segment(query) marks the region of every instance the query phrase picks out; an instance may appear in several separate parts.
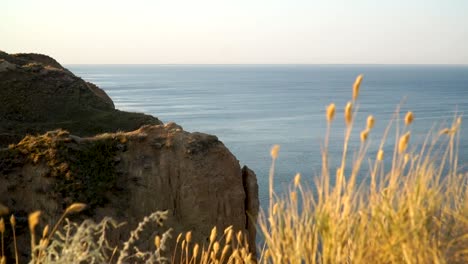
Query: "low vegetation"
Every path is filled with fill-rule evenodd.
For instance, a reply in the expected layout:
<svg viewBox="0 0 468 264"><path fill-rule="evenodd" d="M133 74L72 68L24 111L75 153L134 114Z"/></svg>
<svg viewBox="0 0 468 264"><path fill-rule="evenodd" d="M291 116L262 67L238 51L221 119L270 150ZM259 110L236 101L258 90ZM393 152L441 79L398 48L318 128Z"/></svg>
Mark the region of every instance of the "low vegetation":
<svg viewBox="0 0 468 264"><path fill-rule="evenodd" d="M70 135L69 132L63 130L49 131L43 135L31 136L29 135L25 137L17 144L11 144L8 149L0 150L0 172L7 172L16 165L32 162L34 164L43 164L47 169L42 176L47 177L54 177L57 181L54 187L51 191L55 197L61 197L64 202L63 206L65 209L68 201L88 201L88 206L92 208L96 206L102 205L106 202L103 194L111 190L117 191L116 184L116 176L117 178L115 157L119 151L119 145L122 149L122 144L127 140L122 133L117 133L113 135L103 134L96 137L96 139L83 139ZM80 145L77 140L82 141Z"/></svg>
<svg viewBox="0 0 468 264"><path fill-rule="evenodd" d="M350 158L348 147L352 134L362 76L358 76L353 87L352 98L344 109L345 130L342 157L330 157L328 150L330 131L336 115L336 105L330 104L325 112L328 123L322 154L322 171L312 185L304 184L300 174L296 175L286 195L274 194L274 171L279 152L279 146L274 146L271 151L272 161L269 189L270 203L258 220L258 229L265 243L257 246L257 257L241 232L236 233L230 226L221 233L214 227L206 244L202 245L192 241L191 232L177 235L174 253L168 252L167 242L173 237L170 229L154 240L154 252L143 252L132 246L147 223L154 221L162 225L167 212L157 212L144 219L126 242L119 247L112 248L106 243L105 235L108 225L118 225L109 218L98 224L86 221L79 225L68 221L64 227L58 228L66 215L81 210L83 206L79 204L70 206L52 231L45 230L37 243L34 231L37 220L37 212L30 215L31 238L33 249L31 253L32 263L62 263L66 262L99 263L131 263L139 261L149 263L371 263L468 263L468 174L458 170L458 142L460 134L461 117L456 116L450 126L439 131L430 131L423 145L416 148L411 147L411 125L415 117L412 112L408 112L400 122L397 112L392 125L390 123L374 156L370 156L368 137L377 121L370 115L360 134L361 145ZM396 132L395 150L385 153L384 147L387 136L393 126ZM5 260L3 237L5 226L3 218L0 223L0 231L2 235L2 260ZM337 158L340 164L336 170L329 165ZM14 216L10 224L14 230Z"/></svg>

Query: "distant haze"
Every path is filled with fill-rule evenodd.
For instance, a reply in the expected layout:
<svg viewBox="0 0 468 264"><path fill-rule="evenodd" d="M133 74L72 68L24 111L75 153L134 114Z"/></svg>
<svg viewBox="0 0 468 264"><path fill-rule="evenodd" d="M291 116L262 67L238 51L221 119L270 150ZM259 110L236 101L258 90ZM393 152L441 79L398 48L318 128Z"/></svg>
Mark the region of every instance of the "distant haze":
<svg viewBox="0 0 468 264"><path fill-rule="evenodd" d="M0 49L9 53L24 52L34 52L48 54L64 64L318 64L468 64L468 0L395 0L391 1L363 0L322 1L306 0L165 0L134 0L130 1L90 0L71 1L57 0L0 0Z"/></svg>

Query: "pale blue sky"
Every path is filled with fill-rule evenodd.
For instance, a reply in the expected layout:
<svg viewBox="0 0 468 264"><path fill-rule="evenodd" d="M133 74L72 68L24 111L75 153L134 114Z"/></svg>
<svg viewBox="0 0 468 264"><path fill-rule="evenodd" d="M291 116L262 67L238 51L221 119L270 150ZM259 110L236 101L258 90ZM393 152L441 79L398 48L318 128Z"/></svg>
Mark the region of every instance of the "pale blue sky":
<svg viewBox="0 0 468 264"><path fill-rule="evenodd" d="M21 52L35 52L49 54L64 64L83 63L131 63L232 64L269 63L314 64L322 63L339 64L468 64L468 0L340 0L321 1L305 0L194 0L190 1L174 0L131 0L126 1L106 0L83 0L77 1L55 0L0 0L0 49L10 53Z"/></svg>

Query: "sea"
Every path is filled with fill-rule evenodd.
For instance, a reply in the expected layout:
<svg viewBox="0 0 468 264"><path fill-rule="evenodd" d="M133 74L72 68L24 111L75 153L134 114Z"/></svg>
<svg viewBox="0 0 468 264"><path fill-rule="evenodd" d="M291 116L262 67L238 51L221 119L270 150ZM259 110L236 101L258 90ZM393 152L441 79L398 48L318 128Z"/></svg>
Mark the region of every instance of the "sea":
<svg viewBox="0 0 468 264"><path fill-rule="evenodd" d="M313 179L319 175L321 170L321 152L327 132L327 124L325 115L326 105L336 103L336 115L331 127L329 148L330 166L333 172L341 160L345 128L343 114L346 103L351 100L353 83L357 75L364 74L358 99L354 106L357 112L349 145L348 155L351 161L360 148L360 132L365 128L367 115L374 115L376 122L368 138L368 151L359 180L364 182L368 177L368 160L374 160L381 143L387 156L385 167L390 168L389 159L393 150L397 133L411 131L410 149L418 150L429 133L437 134L443 127L450 127L456 115L468 115L468 65L65 65L76 75L99 86L112 98L117 109L150 114L165 122L175 122L191 133L196 131L216 135L238 159L241 166L246 165L257 173L260 202L263 207L268 204L268 177L271 164L270 149L275 143L281 146L275 168L274 183L276 192L280 194L288 189L296 173L301 173L303 180L313 184ZM462 122L459 144L459 162L462 169L467 168L468 156L468 135ZM414 113L414 122L407 128L402 120L407 110ZM382 139L388 126L389 132L383 144Z"/></svg>

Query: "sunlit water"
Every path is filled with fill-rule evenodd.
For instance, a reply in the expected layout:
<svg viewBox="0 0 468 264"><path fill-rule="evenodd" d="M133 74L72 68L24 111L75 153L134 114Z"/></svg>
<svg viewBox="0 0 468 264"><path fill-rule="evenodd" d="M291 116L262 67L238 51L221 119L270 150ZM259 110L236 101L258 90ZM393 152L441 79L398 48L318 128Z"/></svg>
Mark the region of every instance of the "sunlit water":
<svg viewBox="0 0 468 264"><path fill-rule="evenodd" d="M370 157L374 159L383 133L399 103L403 114L410 109L415 113L415 121L411 127L412 132L411 145L420 144L431 127L439 128L445 124L452 122L455 113L468 113L468 66L360 66L328 65L298 66L240 65L236 66L218 65L213 66L137 65L68 65L69 69L82 78L96 84L107 92L119 110L142 112L156 116L164 122L174 121L189 131L198 131L216 135L241 162L255 171L258 177L261 203L265 205L268 201L268 172L271 162L269 151L273 144L281 144L280 157L276 166L275 183L278 191L284 190L297 172L310 179L318 174L321 165L320 148L326 132L325 107L333 101L337 106L337 115L332 127L330 143L330 154L333 166L337 165L341 157L343 138L343 108L351 96L351 87L356 76L361 73L365 75L359 98L359 111L350 148L351 155L359 146L359 132L364 128L367 115L372 114L376 117L376 125L369 138L371 144L369 149ZM462 129L460 145L460 163L465 164L468 160L468 139ZM390 136L384 148L388 152L393 149L394 138Z"/></svg>

